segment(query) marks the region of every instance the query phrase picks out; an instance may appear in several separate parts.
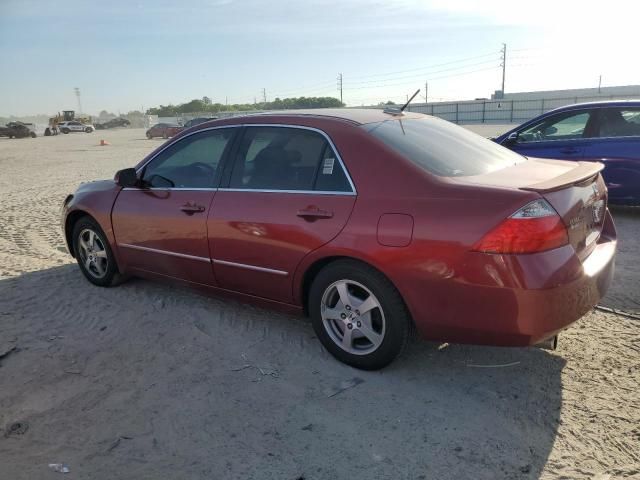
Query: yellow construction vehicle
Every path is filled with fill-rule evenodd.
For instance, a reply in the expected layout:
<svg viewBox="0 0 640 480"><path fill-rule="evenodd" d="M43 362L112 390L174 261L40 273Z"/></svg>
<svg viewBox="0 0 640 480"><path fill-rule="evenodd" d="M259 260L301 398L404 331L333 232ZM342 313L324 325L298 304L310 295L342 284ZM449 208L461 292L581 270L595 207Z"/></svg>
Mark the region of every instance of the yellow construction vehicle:
<svg viewBox="0 0 640 480"><path fill-rule="evenodd" d="M44 136L57 135L59 132L58 126L61 122L72 121L77 121L84 124L92 124L92 118L86 115L75 117L75 111L69 110L67 111L63 111L61 116L60 111L56 116L49 118L49 126L45 130Z"/></svg>

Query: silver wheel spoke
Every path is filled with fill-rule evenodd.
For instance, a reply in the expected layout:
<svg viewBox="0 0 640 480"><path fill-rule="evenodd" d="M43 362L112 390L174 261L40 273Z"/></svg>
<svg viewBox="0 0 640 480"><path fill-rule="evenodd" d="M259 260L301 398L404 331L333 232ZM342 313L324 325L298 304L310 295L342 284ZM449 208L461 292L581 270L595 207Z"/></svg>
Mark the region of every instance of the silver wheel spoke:
<svg viewBox="0 0 640 480"><path fill-rule="evenodd" d="M101 261L95 261L94 265L99 275L101 276L103 275L105 271Z"/></svg>
<svg viewBox="0 0 640 480"><path fill-rule="evenodd" d="M89 230L89 245L91 248L95 248L95 232L94 232L91 230Z"/></svg>
<svg viewBox="0 0 640 480"><path fill-rule="evenodd" d="M378 334L371 328L370 324L370 320L366 321L363 321L360 327L357 329L376 347L380 345L383 339L382 335Z"/></svg>
<svg viewBox="0 0 640 480"><path fill-rule="evenodd" d="M91 272L90 267L92 263L90 259L87 257L85 260L85 261L84 265L87 270L87 271Z"/></svg>
<svg viewBox="0 0 640 480"><path fill-rule="evenodd" d="M345 327L342 339L342 347L348 351L352 350L353 330Z"/></svg>
<svg viewBox="0 0 640 480"><path fill-rule="evenodd" d="M341 304L339 301L335 308L325 307L323 313L323 317L327 320L335 320L339 322L344 323L344 321L341 317L344 308Z"/></svg>
<svg viewBox="0 0 640 480"><path fill-rule="evenodd" d="M107 257L106 250L95 251L94 253L96 257L106 259Z"/></svg>
<svg viewBox="0 0 640 480"><path fill-rule="evenodd" d="M336 285L336 286L340 299L341 304L346 306L351 304L351 298L348 292L347 283L345 282L341 282Z"/></svg>
<svg viewBox="0 0 640 480"><path fill-rule="evenodd" d="M84 236L80 236L79 242L80 246L84 251L86 253L89 247L89 246L83 237Z"/></svg>
<svg viewBox="0 0 640 480"><path fill-rule="evenodd" d="M357 311L358 310L360 315L363 315L375 308L379 308L380 306L379 304L373 295L371 295L357 307Z"/></svg>

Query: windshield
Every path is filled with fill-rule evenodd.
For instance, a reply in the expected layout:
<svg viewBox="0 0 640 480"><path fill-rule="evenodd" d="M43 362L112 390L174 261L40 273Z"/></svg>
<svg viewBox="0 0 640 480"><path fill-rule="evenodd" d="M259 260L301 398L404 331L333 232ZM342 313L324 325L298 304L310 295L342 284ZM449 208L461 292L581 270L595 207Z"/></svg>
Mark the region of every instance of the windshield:
<svg viewBox="0 0 640 480"><path fill-rule="evenodd" d="M435 175L449 177L478 175L495 171L526 160L525 158L479 135L446 121L428 117L418 119L399 120L392 119L381 122L363 125L364 129L420 167Z"/></svg>

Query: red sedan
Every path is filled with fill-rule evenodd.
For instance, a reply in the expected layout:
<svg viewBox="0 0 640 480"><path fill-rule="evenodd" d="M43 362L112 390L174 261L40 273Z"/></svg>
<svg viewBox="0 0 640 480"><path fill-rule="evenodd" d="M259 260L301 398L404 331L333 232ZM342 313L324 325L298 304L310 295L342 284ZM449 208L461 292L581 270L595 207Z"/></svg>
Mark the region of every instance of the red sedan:
<svg viewBox="0 0 640 480"><path fill-rule="evenodd" d="M89 282L107 287L125 275L177 280L209 290L309 315L319 340L337 359L361 369L376 369L387 365L403 350L413 326L427 340L511 346L534 345L551 338L592 309L604 295L612 279L617 235L607 207L607 191L600 174L602 164L528 159L448 122L419 114L345 109L293 112L215 120L185 132L158 148L134 168L118 172L114 180L85 184L63 204L63 227L68 246Z"/></svg>
<svg viewBox="0 0 640 480"><path fill-rule="evenodd" d="M146 132L146 136L149 140L155 137L161 137L165 139L170 138L174 136L182 130L182 127L176 124L163 123L159 123L149 128Z"/></svg>

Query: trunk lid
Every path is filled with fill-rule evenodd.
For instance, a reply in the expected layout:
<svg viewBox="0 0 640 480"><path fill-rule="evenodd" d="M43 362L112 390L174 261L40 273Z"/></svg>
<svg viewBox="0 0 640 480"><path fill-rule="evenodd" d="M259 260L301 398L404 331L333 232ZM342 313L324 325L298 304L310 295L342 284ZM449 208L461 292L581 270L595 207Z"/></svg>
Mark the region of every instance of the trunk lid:
<svg viewBox="0 0 640 480"><path fill-rule="evenodd" d="M602 230L607 206L607 191L600 172L604 167L601 163L565 161L541 159L530 159L525 162L486 174L469 177L458 177L462 181L481 185L517 189L536 192L549 202L561 217L567 229L569 241L580 258L584 259L594 248Z"/></svg>

